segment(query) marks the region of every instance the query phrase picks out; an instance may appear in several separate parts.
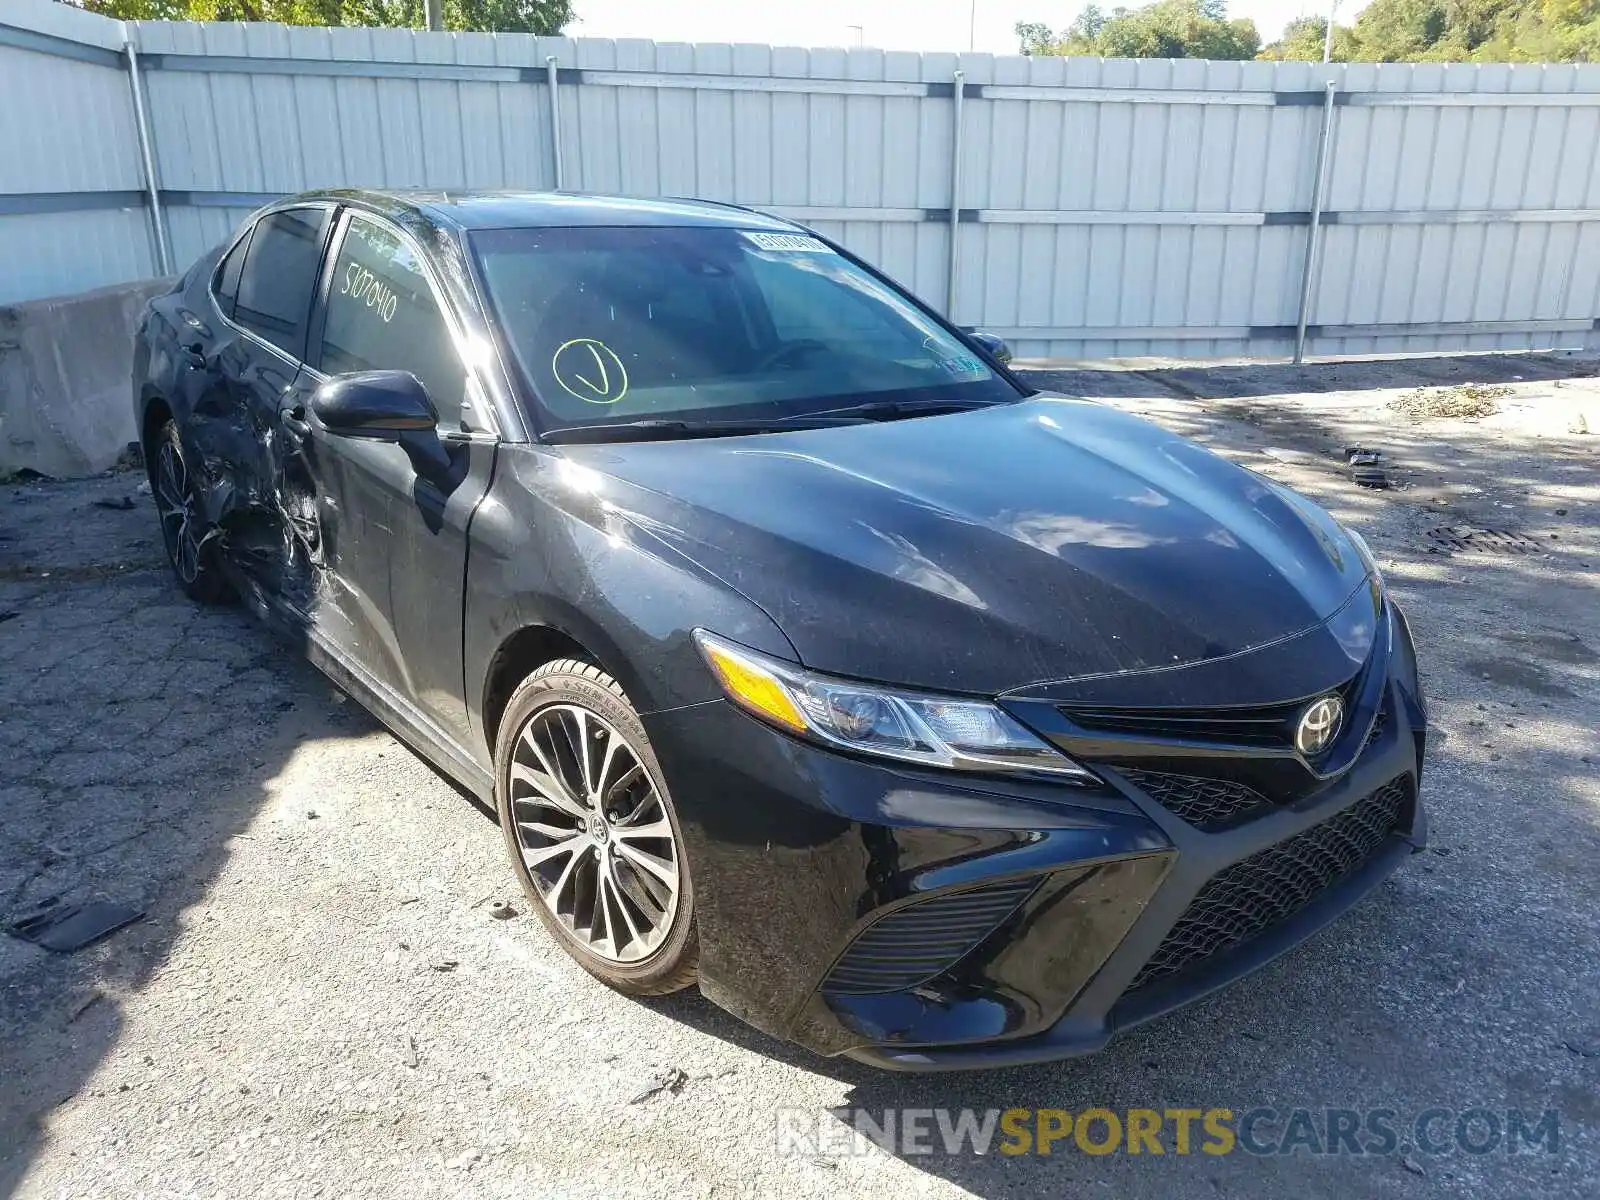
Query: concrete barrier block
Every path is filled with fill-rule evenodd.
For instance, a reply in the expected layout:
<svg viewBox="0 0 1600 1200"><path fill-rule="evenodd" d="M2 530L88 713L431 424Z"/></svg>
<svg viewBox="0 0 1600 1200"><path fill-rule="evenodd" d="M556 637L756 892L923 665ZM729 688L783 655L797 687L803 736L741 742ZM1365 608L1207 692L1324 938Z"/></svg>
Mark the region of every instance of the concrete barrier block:
<svg viewBox="0 0 1600 1200"><path fill-rule="evenodd" d="M147 301L172 286L170 278L116 285L81 294L0 306L0 475L28 469L56 478L80 477L108 469L135 435L132 416L131 379L134 328Z"/></svg>

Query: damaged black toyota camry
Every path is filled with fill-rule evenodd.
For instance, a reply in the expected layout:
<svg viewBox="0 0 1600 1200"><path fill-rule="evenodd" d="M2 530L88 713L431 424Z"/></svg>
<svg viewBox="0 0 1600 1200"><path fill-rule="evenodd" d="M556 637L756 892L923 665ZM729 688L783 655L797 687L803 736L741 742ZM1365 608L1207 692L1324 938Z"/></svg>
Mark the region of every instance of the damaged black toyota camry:
<svg viewBox="0 0 1600 1200"><path fill-rule="evenodd" d="M200 602L242 598L440 770L497 808L513 870L554 940L605 983L640 996L692 986L760 1029L818 1051L908 1070L1019 1063L1075 1055L1259 967L1348 909L1425 839L1418 793L1426 725L1410 633L1361 539L1295 493L1116 408L1035 391L1008 371L996 340L963 332L842 248L796 225L733 206L568 195L329 192L290 197L259 212L150 307L137 335L134 399L163 539L180 585Z"/></svg>

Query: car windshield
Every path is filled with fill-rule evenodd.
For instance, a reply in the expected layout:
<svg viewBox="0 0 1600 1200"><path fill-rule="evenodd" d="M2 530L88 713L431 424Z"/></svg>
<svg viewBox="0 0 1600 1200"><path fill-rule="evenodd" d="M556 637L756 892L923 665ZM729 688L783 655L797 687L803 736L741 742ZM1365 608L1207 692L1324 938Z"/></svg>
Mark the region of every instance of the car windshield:
<svg viewBox="0 0 1600 1200"><path fill-rule="evenodd" d="M810 235L793 232L690 227L564 227L479 231L470 238L498 322L539 407L541 428L673 422L685 425L791 419L861 405L901 406L894 415L1019 399L1019 390L907 297Z"/></svg>

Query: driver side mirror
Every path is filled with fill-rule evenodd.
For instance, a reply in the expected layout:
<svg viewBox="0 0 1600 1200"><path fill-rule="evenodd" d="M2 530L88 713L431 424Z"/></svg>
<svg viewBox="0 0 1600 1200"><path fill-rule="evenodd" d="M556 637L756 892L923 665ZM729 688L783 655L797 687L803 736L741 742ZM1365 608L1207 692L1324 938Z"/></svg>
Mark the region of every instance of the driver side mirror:
<svg viewBox="0 0 1600 1200"><path fill-rule="evenodd" d="M391 442L400 440L403 434L437 429L437 411L425 387L412 373L398 370L371 370L331 378L316 389L310 400L310 411L329 433Z"/></svg>
<svg viewBox="0 0 1600 1200"><path fill-rule="evenodd" d="M1009 364L1012 360L1012 353L1005 340L994 334L976 330L968 332L972 340L976 342L981 346L995 359L1003 364Z"/></svg>

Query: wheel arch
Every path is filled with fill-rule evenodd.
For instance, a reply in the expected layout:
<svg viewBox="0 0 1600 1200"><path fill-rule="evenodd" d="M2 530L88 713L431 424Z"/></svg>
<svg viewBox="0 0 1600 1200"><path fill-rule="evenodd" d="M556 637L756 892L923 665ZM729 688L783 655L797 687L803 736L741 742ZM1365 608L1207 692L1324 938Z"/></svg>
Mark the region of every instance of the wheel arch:
<svg viewBox="0 0 1600 1200"><path fill-rule="evenodd" d="M488 749L493 755L501 719L511 695L521 681L545 663L563 658L571 658L590 663L621 679L602 658L571 634L551 624L530 624L517 629L502 641L491 658L483 684L481 703L482 725Z"/></svg>
<svg viewBox="0 0 1600 1200"><path fill-rule="evenodd" d="M164 397L158 393L148 392L142 400L138 432L140 450L148 472L151 468L151 450L157 437L166 423L174 418L174 411Z"/></svg>

